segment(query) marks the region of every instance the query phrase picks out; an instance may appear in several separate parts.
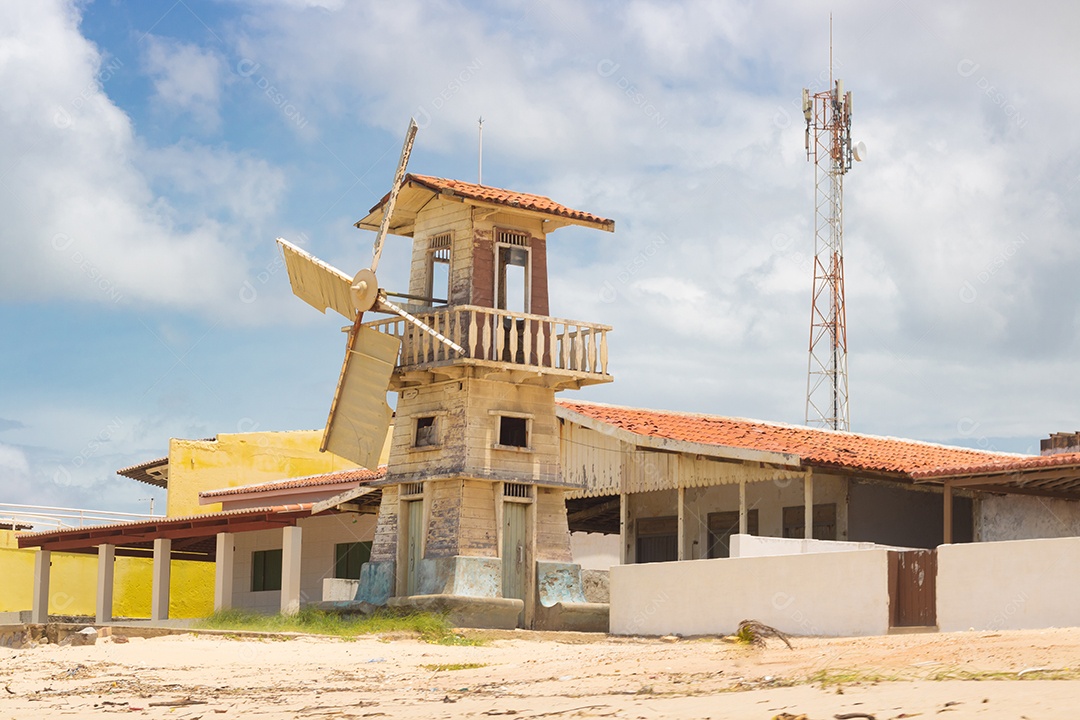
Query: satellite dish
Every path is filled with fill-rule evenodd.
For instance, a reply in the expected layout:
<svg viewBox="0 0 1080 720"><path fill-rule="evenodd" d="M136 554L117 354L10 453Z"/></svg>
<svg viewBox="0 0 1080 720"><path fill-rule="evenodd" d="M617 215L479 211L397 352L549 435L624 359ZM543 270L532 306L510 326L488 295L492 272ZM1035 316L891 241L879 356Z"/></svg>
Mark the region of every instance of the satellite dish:
<svg viewBox="0 0 1080 720"><path fill-rule="evenodd" d="M852 153L855 160L860 162L866 159L867 155L867 151L865 143L860 141L853 146Z"/></svg>

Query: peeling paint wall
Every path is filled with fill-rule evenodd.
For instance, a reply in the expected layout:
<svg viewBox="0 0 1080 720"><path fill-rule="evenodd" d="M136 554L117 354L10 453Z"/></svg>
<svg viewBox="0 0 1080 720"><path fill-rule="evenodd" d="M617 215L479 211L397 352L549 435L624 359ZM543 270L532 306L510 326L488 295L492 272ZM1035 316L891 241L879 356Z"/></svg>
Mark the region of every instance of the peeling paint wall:
<svg viewBox="0 0 1080 720"><path fill-rule="evenodd" d="M976 521L976 539L983 542L1080 536L1080 502L1066 500L1020 495L999 495L979 494L975 505Z"/></svg>

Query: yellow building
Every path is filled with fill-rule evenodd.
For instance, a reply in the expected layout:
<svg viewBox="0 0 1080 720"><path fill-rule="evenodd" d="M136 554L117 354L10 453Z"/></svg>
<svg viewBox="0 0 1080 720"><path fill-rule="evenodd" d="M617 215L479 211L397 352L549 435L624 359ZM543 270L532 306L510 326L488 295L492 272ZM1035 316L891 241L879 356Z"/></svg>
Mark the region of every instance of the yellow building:
<svg viewBox="0 0 1080 720"><path fill-rule="evenodd" d="M168 520L219 512L222 503L200 504L200 493L298 477L313 476L357 467L351 462L318 450L322 432L316 431L227 433L208 440L171 439L168 456L119 470L119 475L166 489ZM100 562L95 545L78 550L49 552L50 567L47 612L52 615L100 616L96 601ZM167 606L158 613L169 618L205 617L214 611L214 550L192 546L185 548L178 542L170 551L169 571L171 578ZM109 617L148 618L153 616L153 547L139 548L117 548L114 552L111 610ZM19 548L15 530L0 530L0 574L6 581L0 584L0 612L20 612L34 607L35 566L38 550L32 547Z"/></svg>

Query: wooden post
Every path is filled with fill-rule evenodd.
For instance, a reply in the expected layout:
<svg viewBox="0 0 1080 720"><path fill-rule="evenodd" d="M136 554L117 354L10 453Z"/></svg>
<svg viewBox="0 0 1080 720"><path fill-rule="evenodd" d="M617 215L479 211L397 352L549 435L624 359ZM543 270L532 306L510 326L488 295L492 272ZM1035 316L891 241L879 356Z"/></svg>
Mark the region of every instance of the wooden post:
<svg viewBox="0 0 1080 720"><path fill-rule="evenodd" d="M215 571L215 586L214 607L215 613L232 608L233 590L233 569L235 541L234 533L217 533L216 540Z"/></svg>
<svg viewBox="0 0 1080 720"><path fill-rule="evenodd" d="M677 530L678 534L677 559L681 561L686 559L685 517L685 488L681 486L677 488Z"/></svg>
<svg viewBox="0 0 1080 720"><path fill-rule="evenodd" d="M807 468L804 480L804 539L813 539L813 479L812 468Z"/></svg>
<svg viewBox="0 0 1080 720"><path fill-rule="evenodd" d="M37 624L48 622L48 611L50 592L50 579L51 551L38 548L35 554L33 598L31 621Z"/></svg>
<svg viewBox="0 0 1080 720"><path fill-rule="evenodd" d="M103 544L98 546L98 565L96 607L96 623L101 624L112 622L113 613L115 553L115 545Z"/></svg>
<svg viewBox="0 0 1080 720"><path fill-rule="evenodd" d="M628 493L620 493L620 564L628 564L629 553L628 548Z"/></svg>
<svg viewBox="0 0 1080 720"><path fill-rule="evenodd" d="M748 515L746 503L746 482L744 478L739 481L739 534L748 534Z"/></svg>
<svg viewBox="0 0 1080 720"><path fill-rule="evenodd" d="M953 542L952 521L952 505L953 507L952 485L949 481L945 481L943 491L943 544L950 544Z"/></svg>
<svg viewBox="0 0 1080 720"><path fill-rule="evenodd" d="M302 527L296 526L285 526L283 530L283 543L281 581L280 612L284 615L294 615L300 611L301 577Z"/></svg>
<svg viewBox="0 0 1080 720"><path fill-rule="evenodd" d="M171 564L171 538L155 538L153 546L152 591L151 606L151 620L155 621L169 619Z"/></svg>

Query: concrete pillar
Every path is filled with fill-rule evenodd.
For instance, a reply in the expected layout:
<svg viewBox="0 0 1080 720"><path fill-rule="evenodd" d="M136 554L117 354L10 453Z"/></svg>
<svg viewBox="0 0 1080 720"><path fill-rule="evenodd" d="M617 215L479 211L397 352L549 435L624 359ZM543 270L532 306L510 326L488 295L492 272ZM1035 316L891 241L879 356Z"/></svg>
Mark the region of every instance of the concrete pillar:
<svg viewBox="0 0 1080 720"><path fill-rule="evenodd" d="M169 615L170 586L171 576L171 539L165 538L154 539L153 552L151 619L155 621L168 619Z"/></svg>
<svg viewBox="0 0 1080 720"><path fill-rule="evenodd" d="M38 548L35 554L33 598L31 617L33 623L44 623L48 621L48 611L50 592L50 579L51 551Z"/></svg>
<svg viewBox="0 0 1080 720"><path fill-rule="evenodd" d="M101 624L110 623L113 617L115 553L115 545L103 544L98 546L98 563L96 603L96 623Z"/></svg>
<svg viewBox="0 0 1080 720"><path fill-rule="evenodd" d="M627 493L620 493L620 564L628 564L628 503L629 501Z"/></svg>
<svg viewBox="0 0 1080 720"><path fill-rule="evenodd" d="M215 578L215 589L214 608L215 612L232 608L233 590L233 572L235 536L231 533L218 533L216 537Z"/></svg>
<svg viewBox="0 0 1080 720"><path fill-rule="evenodd" d="M952 517L953 495L951 482L945 481L943 491L943 544L952 544Z"/></svg>
<svg viewBox="0 0 1080 720"><path fill-rule="evenodd" d="M813 539L813 478L812 469L807 468L804 482L804 539Z"/></svg>
<svg viewBox="0 0 1080 720"><path fill-rule="evenodd" d="M685 523L685 488L679 487L677 491L677 520L678 534L677 559L681 561L686 559L686 550Z"/></svg>
<svg viewBox="0 0 1080 720"><path fill-rule="evenodd" d="M298 613L300 608L302 533L302 529L298 526L288 526L283 529L283 541L280 610L282 614L290 615Z"/></svg>
<svg viewBox="0 0 1080 720"><path fill-rule="evenodd" d="M748 516L746 502L746 480L740 480L739 485L739 534L748 534Z"/></svg>

